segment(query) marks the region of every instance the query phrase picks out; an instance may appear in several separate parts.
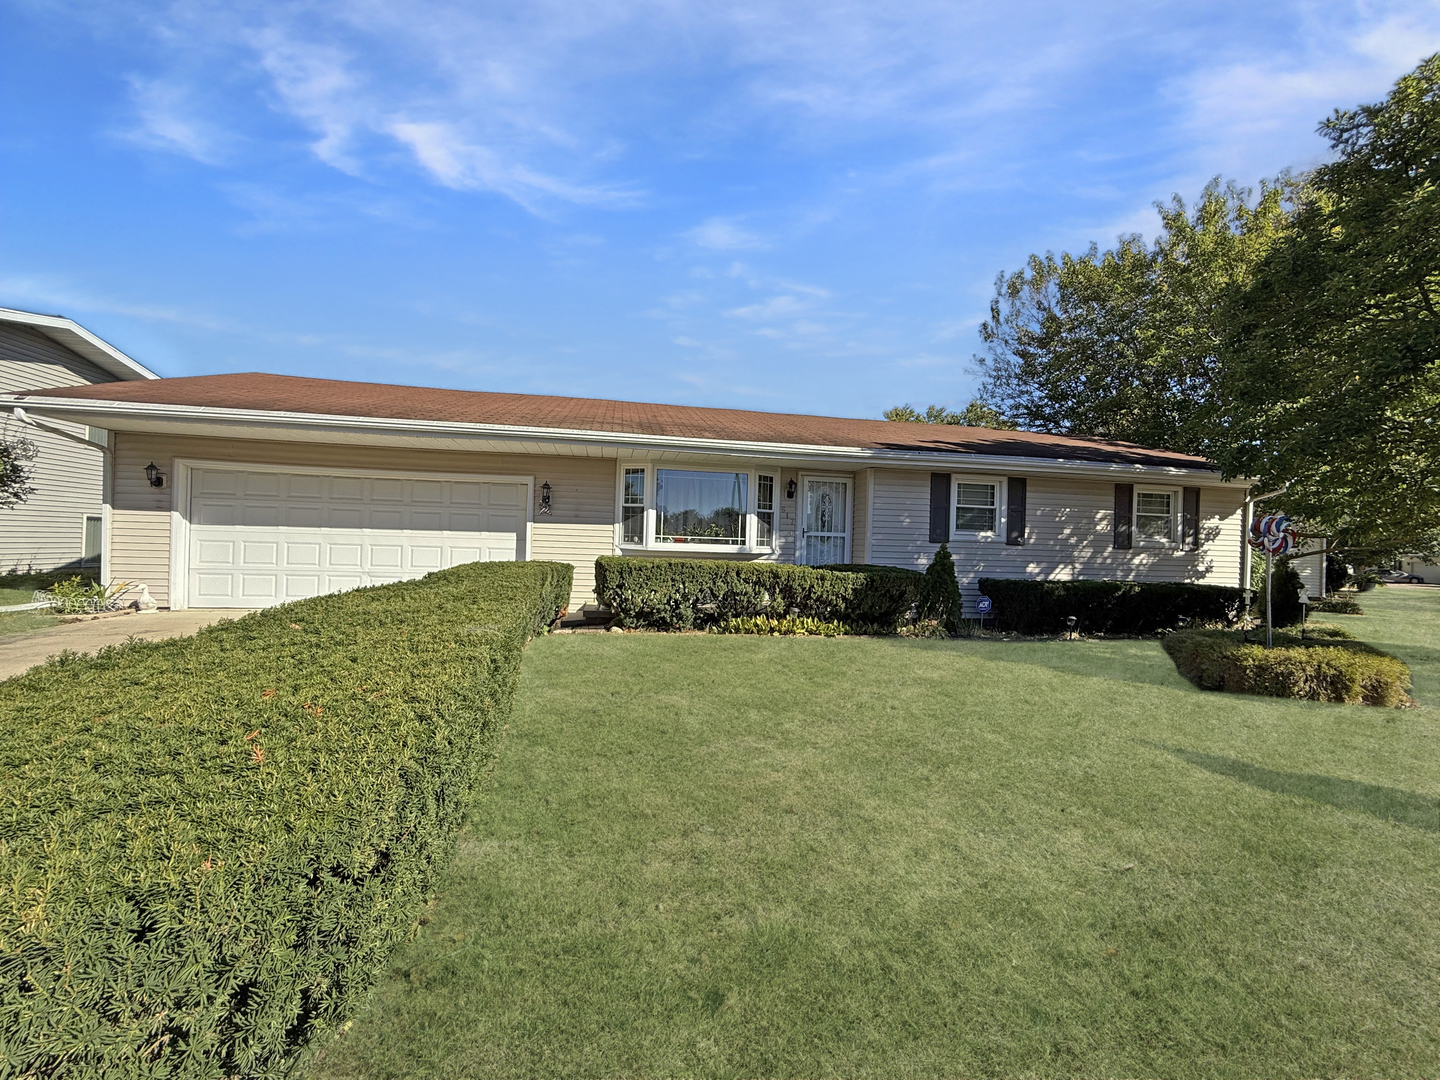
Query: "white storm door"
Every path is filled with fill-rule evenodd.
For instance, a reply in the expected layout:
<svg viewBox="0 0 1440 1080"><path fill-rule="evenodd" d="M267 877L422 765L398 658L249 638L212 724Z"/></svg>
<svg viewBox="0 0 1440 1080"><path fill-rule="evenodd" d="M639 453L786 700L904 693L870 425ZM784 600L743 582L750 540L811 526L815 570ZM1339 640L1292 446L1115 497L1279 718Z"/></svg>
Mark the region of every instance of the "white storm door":
<svg viewBox="0 0 1440 1080"><path fill-rule="evenodd" d="M474 561L512 561L524 555L528 483L246 470L196 466L190 476L187 602L191 607L263 607L317 595L422 576L428 572Z"/></svg>
<svg viewBox="0 0 1440 1080"><path fill-rule="evenodd" d="M850 522L849 480L826 478L805 478L804 483L804 501L801 510L801 534L800 553L803 564L812 566L846 562L847 557Z"/></svg>

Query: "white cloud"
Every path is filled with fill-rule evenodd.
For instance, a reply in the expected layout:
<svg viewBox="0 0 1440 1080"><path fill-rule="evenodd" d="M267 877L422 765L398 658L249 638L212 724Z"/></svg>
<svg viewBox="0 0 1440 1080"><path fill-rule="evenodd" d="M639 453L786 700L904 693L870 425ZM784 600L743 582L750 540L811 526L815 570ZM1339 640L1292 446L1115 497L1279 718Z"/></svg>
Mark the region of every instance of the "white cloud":
<svg viewBox="0 0 1440 1080"><path fill-rule="evenodd" d="M717 251L752 250L768 248L769 244L757 234L742 228L731 218L713 217L687 232L685 236L698 246Z"/></svg>
<svg viewBox="0 0 1440 1080"><path fill-rule="evenodd" d="M780 295L759 303L735 308L726 312L728 316L753 320L773 320L797 317L806 310L806 305L793 295Z"/></svg>
<svg viewBox="0 0 1440 1080"><path fill-rule="evenodd" d="M235 138L201 115L188 85L162 79L149 79L132 75L129 79L130 95L138 124L121 134L140 145L186 156L205 164L216 165L223 163Z"/></svg>

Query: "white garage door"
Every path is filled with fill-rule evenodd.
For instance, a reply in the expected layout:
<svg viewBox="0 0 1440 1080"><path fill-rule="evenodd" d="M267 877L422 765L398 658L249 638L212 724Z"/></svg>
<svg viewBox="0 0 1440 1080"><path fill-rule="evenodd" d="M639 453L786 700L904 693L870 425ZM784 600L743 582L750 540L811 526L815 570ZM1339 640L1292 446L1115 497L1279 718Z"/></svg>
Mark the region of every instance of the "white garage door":
<svg viewBox="0 0 1440 1080"><path fill-rule="evenodd" d="M523 556L528 486L522 482L422 479L196 468L191 471L188 603L194 607L262 607L320 594L421 576L432 571L472 561L511 561Z"/></svg>

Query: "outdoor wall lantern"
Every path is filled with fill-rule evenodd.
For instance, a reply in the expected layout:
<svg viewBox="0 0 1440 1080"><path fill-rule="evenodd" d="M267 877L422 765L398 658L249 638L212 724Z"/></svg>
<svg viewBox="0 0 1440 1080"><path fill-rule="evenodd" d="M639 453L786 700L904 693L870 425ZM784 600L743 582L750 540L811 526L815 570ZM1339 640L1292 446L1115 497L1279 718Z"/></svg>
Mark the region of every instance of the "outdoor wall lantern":
<svg viewBox="0 0 1440 1080"><path fill-rule="evenodd" d="M539 512L543 515L549 515L552 509L551 498L552 489L548 481L541 485L541 495Z"/></svg>
<svg viewBox="0 0 1440 1080"><path fill-rule="evenodd" d="M788 498L794 498L797 490L797 481L793 478L788 481L786 492Z"/></svg>
<svg viewBox="0 0 1440 1080"><path fill-rule="evenodd" d="M165 476L152 461L144 469L148 482L152 487L159 488L164 487L165 483Z"/></svg>

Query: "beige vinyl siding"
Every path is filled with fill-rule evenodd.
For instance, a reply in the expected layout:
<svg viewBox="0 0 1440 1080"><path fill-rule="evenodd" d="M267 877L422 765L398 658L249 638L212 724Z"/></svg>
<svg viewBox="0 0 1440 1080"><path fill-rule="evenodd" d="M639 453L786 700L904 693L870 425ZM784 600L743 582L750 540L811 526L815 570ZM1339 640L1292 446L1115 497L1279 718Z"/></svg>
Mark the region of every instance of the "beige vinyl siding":
<svg viewBox="0 0 1440 1080"><path fill-rule="evenodd" d="M486 454L324 444L164 436L117 432L110 546L110 578L146 584L157 603L168 606L170 567L170 520L175 459L252 464L533 477L538 505L540 485L548 481L552 487L552 514L543 516L532 506L531 558L572 562L576 569L571 609L593 601L595 556L612 553L616 474L614 460L532 455ZM149 486L143 470L152 459L172 481L160 490Z"/></svg>
<svg viewBox="0 0 1440 1080"><path fill-rule="evenodd" d="M873 481L874 470L868 469L855 472L852 487L851 552L850 562L863 563L867 561L868 511L869 488Z"/></svg>
<svg viewBox="0 0 1440 1080"><path fill-rule="evenodd" d="M32 465L32 495L19 506L0 511L0 569L25 568L49 569L77 561L82 557L84 516L102 514L103 460L101 452L78 445L58 435L21 424L7 411L0 420L0 430L7 439L22 437L34 443L39 453ZM112 376L34 329L10 324L0 324L0 391L12 392L115 381ZM58 426L86 438L86 427L56 422Z"/></svg>
<svg viewBox="0 0 1440 1080"><path fill-rule="evenodd" d="M979 592L977 582L981 576L1047 579L1094 579L1197 582L1233 586L1239 584L1242 500L1240 488L1203 487L1200 492L1201 546L1198 552L1137 546L1128 551L1113 549L1114 486L1110 483L1028 476L1025 545L1007 546L1001 530L993 540L957 535L949 544L968 605ZM870 536L871 558L875 563L925 569L939 546L928 542L930 473L917 471L874 470L873 517ZM996 494L1003 507L1004 488ZM1181 487L1167 483L1156 488Z"/></svg>

